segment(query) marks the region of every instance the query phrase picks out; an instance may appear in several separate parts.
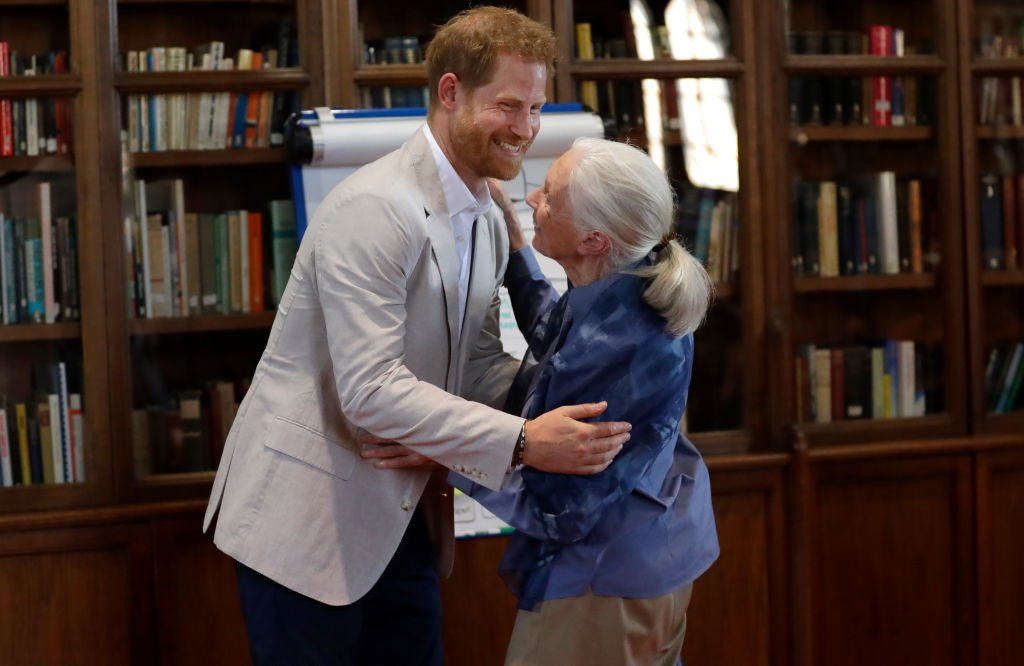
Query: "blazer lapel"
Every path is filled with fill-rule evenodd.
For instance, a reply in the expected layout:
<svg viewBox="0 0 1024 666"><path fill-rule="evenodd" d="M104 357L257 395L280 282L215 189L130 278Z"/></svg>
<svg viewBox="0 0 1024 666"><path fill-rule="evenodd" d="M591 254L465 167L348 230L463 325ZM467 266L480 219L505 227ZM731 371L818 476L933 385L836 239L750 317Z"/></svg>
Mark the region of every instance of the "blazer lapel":
<svg viewBox="0 0 1024 666"><path fill-rule="evenodd" d="M422 129L410 141L408 145L413 154L413 161L416 178L424 197L427 233L431 243L432 255L440 276L443 287L448 328L449 350L449 370L451 369L459 339L458 322L458 272L453 233L450 217L428 141ZM455 376L449 372L449 378Z"/></svg>
<svg viewBox="0 0 1024 666"><path fill-rule="evenodd" d="M463 325L463 331L472 331L479 330L491 304L494 282L493 246L490 235L490 226L485 216L479 216L474 224L471 268L465 315ZM470 343L476 342L470 339Z"/></svg>
<svg viewBox="0 0 1024 666"><path fill-rule="evenodd" d="M458 343L458 276L453 234L450 219L446 214L428 214L427 223L427 229L432 248L433 257L439 272L444 290L446 312L447 316L450 343L454 346Z"/></svg>

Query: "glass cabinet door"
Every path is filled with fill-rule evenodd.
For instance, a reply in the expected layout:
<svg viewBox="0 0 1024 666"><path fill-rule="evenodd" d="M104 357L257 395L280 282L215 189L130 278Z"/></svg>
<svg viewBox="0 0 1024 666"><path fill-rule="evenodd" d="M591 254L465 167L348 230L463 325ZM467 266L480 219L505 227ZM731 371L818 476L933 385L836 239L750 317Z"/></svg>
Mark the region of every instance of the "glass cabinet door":
<svg viewBox="0 0 1024 666"><path fill-rule="evenodd" d="M151 499L205 493L239 404L259 362L297 248L296 220L284 145L283 123L300 106L300 97L311 76L303 69L297 2L235 2L220 8L235 26L226 42L219 23L207 20L208 4L121 2L117 14L122 186L119 228L121 243L117 308L111 311L123 373L113 379L126 390L115 399L115 412L122 423L119 469L131 494Z"/></svg>
<svg viewBox="0 0 1024 666"><path fill-rule="evenodd" d="M965 50L971 57L962 64L962 86L971 93L964 106L965 197L969 319L971 323L972 413L982 431L1019 433L1024 425L1024 391L1020 390L1024 371L1024 113L1022 109L1022 81L1024 70L1024 11L1018 7L1002 3L966 3L961 16L970 40Z"/></svg>
<svg viewBox="0 0 1024 666"><path fill-rule="evenodd" d="M737 13L745 9L744 3L717 3L704 0L608 0L600 2L555 2L555 19L559 34L574 34L574 44L564 46L557 87L564 98L575 99L601 115L608 135L643 148L668 174L677 194L677 228L687 248L705 265L715 285L716 299L703 326L697 332L693 378L683 427L706 453L756 449L751 432L757 430L760 416L754 413L752 392L759 382L759 372L751 370L753 331L759 316L749 311L748 297L759 265L750 242L745 214L753 191L746 188L755 179L752 167L740 159L743 151L753 149L754 129L741 101L752 97L751 67L744 63L745 44L736 42L733 27Z"/></svg>

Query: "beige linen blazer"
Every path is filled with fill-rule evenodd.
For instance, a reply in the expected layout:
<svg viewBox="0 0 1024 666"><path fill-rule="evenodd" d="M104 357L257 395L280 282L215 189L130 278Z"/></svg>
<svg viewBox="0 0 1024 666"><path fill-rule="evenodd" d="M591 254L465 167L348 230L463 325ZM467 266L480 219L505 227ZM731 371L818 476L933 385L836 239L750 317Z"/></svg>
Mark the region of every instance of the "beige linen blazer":
<svg viewBox="0 0 1024 666"><path fill-rule="evenodd" d="M301 243L265 349L227 439L204 521L204 532L219 510L214 542L224 553L293 590L333 606L352 603L375 584L398 546L422 494L441 575L451 573L453 547L449 489L439 481L448 470L437 470L426 496L430 469L380 470L359 456L358 437L365 433L399 442L492 489L501 487L523 419L484 405L500 405L519 363L502 353L498 331L498 292L507 262L508 237L496 207L476 221L470 282L462 332L458 330L458 276L452 227L429 143L422 130L398 150L362 168L333 189L318 208Z"/></svg>

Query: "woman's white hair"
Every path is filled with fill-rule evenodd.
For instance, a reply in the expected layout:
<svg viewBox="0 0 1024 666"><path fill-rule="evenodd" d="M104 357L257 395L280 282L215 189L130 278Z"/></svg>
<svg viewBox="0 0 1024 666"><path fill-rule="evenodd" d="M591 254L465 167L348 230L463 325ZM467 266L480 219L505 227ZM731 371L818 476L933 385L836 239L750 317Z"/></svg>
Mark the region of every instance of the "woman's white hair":
<svg viewBox="0 0 1024 666"><path fill-rule="evenodd" d="M602 275L608 275L636 263L655 250L672 231L674 218L674 198L672 189L664 173L644 152L627 144L595 138L580 138L575 141L571 150L575 158L569 177L568 199L575 223L581 231L600 231L608 236L611 246ZM636 270L637 274L651 279L644 293L644 300L667 320L666 331L678 337L692 333L704 319L712 298L713 286L705 268L677 240L671 240L657 250L654 265Z"/></svg>

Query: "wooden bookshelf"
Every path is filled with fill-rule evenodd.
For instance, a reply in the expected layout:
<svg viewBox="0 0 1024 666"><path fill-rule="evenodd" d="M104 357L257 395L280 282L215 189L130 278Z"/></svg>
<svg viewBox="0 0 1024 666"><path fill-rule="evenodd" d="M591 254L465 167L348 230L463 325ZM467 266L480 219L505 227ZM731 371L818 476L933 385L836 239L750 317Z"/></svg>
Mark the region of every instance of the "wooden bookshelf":
<svg viewBox="0 0 1024 666"><path fill-rule="evenodd" d="M840 277L802 277L794 279L794 291L807 293L814 292L856 292L913 289L933 289L937 284L937 279L935 275L929 274L900 274L896 275L864 275Z"/></svg>
<svg viewBox="0 0 1024 666"><path fill-rule="evenodd" d="M282 148L247 148L235 150L178 150L140 153L130 153L128 160L130 166L137 168L175 167L197 166L265 165L284 164L287 159L286 150Z"/></svg>
<svg viewBox="0 0 1024 666"><path fill-rule="evenodd" d="M133 336L183 334L195 334L220 331L268 330L272 324L276 313L272 312L216 316L172 317L140 320L136 319L131 322L131 332Z"/></svg>
<svg viewBox="0 0 1024 666"><path fill-rule="evenodd" d="M1006 225L1013 222L1006 216L1013 212L1014 196L1009 199L1003 189L1006 177L1024 173L1024 166L1017 154L1017 148L1024 137L1024 125L1013 123L1012 100L998 98L1002 92L1008 93L1011 82L1024 75L1024 57L1008 57L986 50L994 47L994 40L982 39L982 25L986 22L1005 20L1012 26L1007 3L984 4L976 2L963 2L958 5L960 23L966 28L960 49L959 86L964 91L959 100L965 130L962 134L964 209L964 219L970 221L965 236L967 307L970 345L965 356L971 376L970 410L978 431L997 433L1020 433L1023 410L997 415L988 410L989 383L1001 378L1001 366L1008 361L1004 355L990 377L986 372L992 346L1024 341L1024 268L992 270L982 259L984 228L988 227L991 211L984 210L982 180L983 174L996 174L1001 182L996 197L1003 219L994 219L1000 250L1005 250ZM986 82L995 85L995 104L988 112L998 117L997 124L976 124L982 118Z"/></svg>
<svg viewBox="0 0 1024 666"><path fill-rule="evenodd" d="M289 68L254 71L206 71L129 73L125 72L117 74L115 85L121 94L190 92L251 91L300 90L308 86L311 80L309 73L299 69Z"/></svg>
<svg viewBox="0 0 1024 666"><path fill-rule="evenodd" d="M68 340L74 340L81 337L81 324L77 322L64 322L51 324L25 324L0 326L0 342L16 342Z"/></svg>
<svg viewBox="0 0 1024 666"><path fill-rule="evenodd" d="M932 141L935 137L935 129L929 126L901 127L838 126L800 126L790 128L789 132L790 140L800 145L804 145L810 142L833 141L856 142L886 142L890 141L903 142Z"/></svg>
<svg viewBox="0 0 1024 666"><path fill-rule="evenodd" d="M1024 125L979 125L981 79L1024 77L1024 57L988 57L979 52L984 25L1011 30L1021 11L1008 0L869 0L863 3L733 0L715 3L728 44L719 58L576 58L575 23L589 21L600 38L625 39L619 0L521 0L510 3L554 28L561 53L547 97L553 102L576 102L582 81L640 89L643 80L701 79L725 82L733 104L740 188L733 196L741 223L738 280L717 286L717 300L697 340L687 435L708 458L722 556L700 582L691 609L683 662L715 664L923 663L953 666L1024 663L1024 649L1013 621L1024 616L1024 602L1013 591L1024 556L1021 503L1024 490L1024 409L996 415L987 408L986 364L992 347L1024 340L1024 269L987 270L982 259L981 174L1024 172L1019 155ZM0 157L0 207L12 182L43 180L63 189L56 201L78 219L82 321L0 326L0 397L30 401L32 366L80 357L88 450L84 482L0 488L0 612L13 620L0 649L28 663L60 663L89 641L96 663L248 663L231 562L198 533L213 471L134 476L132 411L207 381L241 381L256 365L275 313L138 319L130 317L124 244L124 180L184 181L187 209L198 211L257 210L266 199L290 197L287 159L282 147L123 153L120 139L127 96L260 91L295 91L301 106L359 107L361 87L426 85L423 65L362 65L362 42L390 35L418 35L422 48L435 27L464 5L416 0L377 4L355 0L0 0L0 38L24 53L68 50L71 74L0 78L0 99L57 98L71 103L74 140L69 155ZM922 274L812 277L793 274L792 182L855 179L884 171L932 182L924 227L933 244ZM889 339L913 339L937 358L944 407L922 417L798 422L796 358L800 344L844 347ZM477 539L460 542L455 577L444 585L446 662L455 666L500 664L515 605L494 576L505 542ZM790 124L788 83L813 78L869 81L881 75L934 82L933 112L927 123L903 126ZM260 71L131 73L120 71L120 50L224 40L229 51L252 47L265 26L291 20L298 36L298 66ZM875 23L903 27L911 55L790 54L786 32L865 33ZM686 191L683 131L673 127L663 142L672 181ZM647 148L647 132L640 123L621 128L620 137ZM668 2L648 0L656 24ZM73 622L52 623L55 603ZM877 626L900 627L880 639Z"/></svg>

